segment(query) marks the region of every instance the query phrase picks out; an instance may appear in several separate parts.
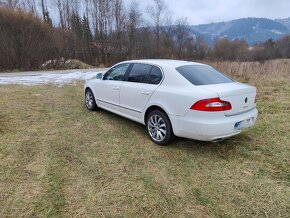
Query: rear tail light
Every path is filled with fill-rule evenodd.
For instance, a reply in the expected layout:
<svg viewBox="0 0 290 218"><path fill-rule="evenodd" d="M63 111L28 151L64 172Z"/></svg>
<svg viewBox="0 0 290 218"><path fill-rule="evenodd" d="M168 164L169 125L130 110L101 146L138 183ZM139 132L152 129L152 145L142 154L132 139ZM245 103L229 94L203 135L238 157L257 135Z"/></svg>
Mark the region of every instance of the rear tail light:
<svg viewBox="0 0 290 218"><path fill-rule="evenodd" d="M192 110L207 111L213 112L216 111L222 111L231 110L232 108L230 102L224 101L219 98L211 98L209 99L205 99L198 101L194 104L193 104L191 108Z"/></svg>

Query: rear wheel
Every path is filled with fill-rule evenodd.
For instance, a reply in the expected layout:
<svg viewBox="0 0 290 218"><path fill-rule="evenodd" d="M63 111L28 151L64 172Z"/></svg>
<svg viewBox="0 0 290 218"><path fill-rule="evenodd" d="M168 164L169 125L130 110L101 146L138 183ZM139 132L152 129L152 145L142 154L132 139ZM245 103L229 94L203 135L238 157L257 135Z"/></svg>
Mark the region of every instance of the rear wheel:
<svg viewBox="0 0 290 218"><path fill-rule="evenodd" d="M88 109L92 111L98 110L97 109L97 107L94 96L91 90L92 89L87 88L89 89L86 89L85 94L85 104L87 108Z"/></svg>
<svg viewBox="0 0 290 218"><path fill-rule="evenodd" d="M157 110L153 110L148 116L146 120L146 129L149 136L151 140L155 143L159 145L167 145L173 140L174 136L169 118L168 117L164 112Z"/></svg>

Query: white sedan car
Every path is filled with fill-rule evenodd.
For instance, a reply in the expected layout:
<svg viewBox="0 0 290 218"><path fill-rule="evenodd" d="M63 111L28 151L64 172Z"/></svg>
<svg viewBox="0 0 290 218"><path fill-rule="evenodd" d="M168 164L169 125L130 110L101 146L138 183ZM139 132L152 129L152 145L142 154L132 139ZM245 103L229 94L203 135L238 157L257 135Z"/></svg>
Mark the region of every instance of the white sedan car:
<svg viewBox="0 0 290 218"><path fill-rule="evenodd" d="M167 145L175 136L205 141L220 141L231 136L238 134L245 128L252 127L256 121L257 117L256 100L256 88L246 84L239 83L219 72L210 66L194 62L171 60L132 60L116 64L105 73L99 73L96 78L86 82L84 87L85 93L85 102L86 106L89 110L104 109L145 125L148 135L153 142L160 145Z"/></svg>

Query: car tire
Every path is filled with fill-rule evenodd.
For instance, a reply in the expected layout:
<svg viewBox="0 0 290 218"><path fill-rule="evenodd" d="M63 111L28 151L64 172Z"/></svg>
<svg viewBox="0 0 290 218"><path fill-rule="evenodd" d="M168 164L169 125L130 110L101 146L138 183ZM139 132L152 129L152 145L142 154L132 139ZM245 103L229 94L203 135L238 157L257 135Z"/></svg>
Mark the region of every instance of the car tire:
<svg viewBox="0 0 290 218"><path fill-rule="evenodd" d="M85 92L85 104L88 110L95 111L98 109L93 93L91 90L92 89L87 88Z"/></svg>
<svg viewBox="0 0 290 218"><path fill-rule="evenodd" d="M152 141L157 144L160 145L168 145L174 138L174 134L173 132L171 123L167 115L167 114L162 111L158 110L153 110L148 116L146 120L146 129L147 133Z"/></svg>

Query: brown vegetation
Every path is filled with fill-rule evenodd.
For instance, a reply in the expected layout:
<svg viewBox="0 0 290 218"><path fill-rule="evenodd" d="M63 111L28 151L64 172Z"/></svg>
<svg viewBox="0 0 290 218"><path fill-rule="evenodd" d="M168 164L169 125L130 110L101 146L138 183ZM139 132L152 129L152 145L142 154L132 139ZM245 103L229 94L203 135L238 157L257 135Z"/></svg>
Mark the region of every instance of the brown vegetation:
<svg viewBox="0 0 290 218"><path fill-rule="evenodd" d="M86 63L98 66L103 65L108 66L123 60L145 58L165 58L195 60L254 61L264 61L269 59L290 57L290 35L276 41L270 40L250 47L245 40L237 39L231 42L226 38L218 38L212 47L208 46L204 39L193 36L188 27L189 25L185 17L173 21L168 7L163 0L154 0L145 12L148 16L147 20L138 6L138 2L133 0L127 9L121 0L84 0L80 1L54 0L49 4L55 8L55 13L59 18L59 22L52 20L45 1L25 0L9 0L0 7L0 70L20 68L28 69L39 68L41 63L51 59L58 59L62 56L66 59L78 59ZM36 8L37 2L41 4L41 19ZM84 10L79 10L81 5Z"/></svg>
<svg viewBox="0 0 290 218"><path fill-rule="evenodd" d="M290 82L290 59L276 59L272 60L263 62L254 61L256 62L231 62L229 61L203 62L211 65L222 72L224 72L228 75L242 82L248 82L255 83L258 85L268 80L269 82L277 80L285 80L285 82Z"/></svg>
<svg viewBox="0 0 290 218"><path fill-rule="evenodd" d="M40 65L42 62L55 55L53 47L50 46L54 43L53 35L53 30L50 26L43 22L32 14L20 11L15 12L11 10L5 9L0 9L0 63L1 69L22 68L26 68L30 69Z"/></svg>

